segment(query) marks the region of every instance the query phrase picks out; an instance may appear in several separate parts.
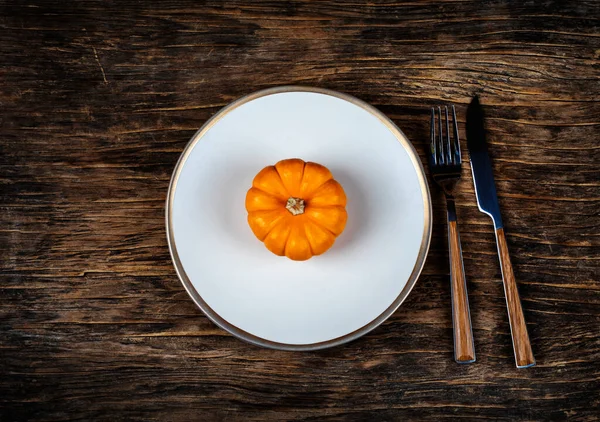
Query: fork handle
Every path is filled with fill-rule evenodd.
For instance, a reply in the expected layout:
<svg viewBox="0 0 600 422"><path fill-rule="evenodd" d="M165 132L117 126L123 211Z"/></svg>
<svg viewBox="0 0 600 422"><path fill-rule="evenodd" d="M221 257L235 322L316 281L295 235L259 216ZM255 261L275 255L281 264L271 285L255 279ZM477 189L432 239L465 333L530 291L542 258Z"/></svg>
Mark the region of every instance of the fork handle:
<svg viewBox="0 0 600 422"><path fill-rule="evenodd" d="M526 324L513 270L509 255L505 234L503 227L495 229L504 287L514 351L517 368L527 368L535 365L535 360L532 350Z"/></svg>
<svg viewBox="0 0 600 422"><path fill-rule="evenodd" d="M457 222L454 198L447 196L449 252L452 305L452 313L454 337L454 353L455 361L462 364L471 363L476 360L467 291L462 252Z"/></svg>

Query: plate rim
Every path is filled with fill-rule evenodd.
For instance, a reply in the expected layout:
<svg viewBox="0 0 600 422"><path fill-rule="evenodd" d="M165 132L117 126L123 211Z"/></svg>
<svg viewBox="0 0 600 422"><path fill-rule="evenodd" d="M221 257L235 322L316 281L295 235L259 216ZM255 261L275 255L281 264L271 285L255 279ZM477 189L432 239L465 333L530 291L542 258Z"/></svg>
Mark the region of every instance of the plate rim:
<svg viewBox="0 0 600 422"><path fill-rule="evenodd" d="M423 165L416 150L405 134L384 113L362 100L348 94L324 88L298 85L283 85L256 91L237 99L218 111L204 123L185 146L174 168L168 188L165 208L166 234L168 246L173 264L178 277L183 286L198 308L217 326L236 337L251 344L277 350L294 351L313 351L338 346L353 341L375 329L389 318L403 303L414 287L423 269L430 246L432 234L432 208L430 192ZM179 177L186 161L194 147L210 129L222 118L233 110L244 104L259 98L271 95L291 92L308 92L331 96L347 101L362 108L376 117L387 127L406 150L417 173L424 206L424 228L419 251L415 264L406 284L392 303L378 316L363 326L342 336L320 342L304 344L294 344L272 341L252 334L232 324L223 318L206 303L193 285L186 273L179 257L175 243L171 210Z"/></svg>

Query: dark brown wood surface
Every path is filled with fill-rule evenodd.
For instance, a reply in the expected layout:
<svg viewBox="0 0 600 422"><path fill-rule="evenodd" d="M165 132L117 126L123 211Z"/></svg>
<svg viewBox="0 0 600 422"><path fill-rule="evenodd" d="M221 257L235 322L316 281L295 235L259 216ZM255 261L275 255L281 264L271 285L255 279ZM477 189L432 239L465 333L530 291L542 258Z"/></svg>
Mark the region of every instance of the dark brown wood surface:
<svg viewBox="0 0 600 422"><path fill-rule="evenodd" d="M0 264L0 420L170 420L436 420L460 418L507 420L596 420L600 413L600 6L597 1L393 1L345 2L205 1L0 1L0 9ZM468 164L456 198L478 362L463 367L454 363L445 210L441 192L433 187L434 225L431 251L418 285L393 317L367 336L345 346L314 353L276 352L245 344L217 328L199 312L180 284L170 261L164 229L164 203L171 172L187 140L212 115L232 100L256 90L284 84L314 85L350 93L378 107L396 122L425 158L431 104L456 104L464 140L464 111L472 95L479 94L488 116L488 135L509 247L538 366L521 371L515 367L492 222L477 210Z"/></svg>

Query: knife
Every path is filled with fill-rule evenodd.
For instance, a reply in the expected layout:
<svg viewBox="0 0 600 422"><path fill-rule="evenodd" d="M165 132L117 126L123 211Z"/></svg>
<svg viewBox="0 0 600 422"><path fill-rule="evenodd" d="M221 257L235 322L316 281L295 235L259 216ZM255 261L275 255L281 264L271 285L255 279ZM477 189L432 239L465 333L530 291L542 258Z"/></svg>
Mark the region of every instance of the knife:
<svg viewBox="0 0 600 422"><path fill-rule="evenodd" d="M493 220L508 312L509 320L516 363L517 368L525 368L534 366L535 362L524 317L521 303L512 266L509 256L506 239L500 212L491 163L488 152L484 127L484 114L478 97L476 95L468 106L466 123L467 141L478 206L480 211L490 216Z"/></svg>

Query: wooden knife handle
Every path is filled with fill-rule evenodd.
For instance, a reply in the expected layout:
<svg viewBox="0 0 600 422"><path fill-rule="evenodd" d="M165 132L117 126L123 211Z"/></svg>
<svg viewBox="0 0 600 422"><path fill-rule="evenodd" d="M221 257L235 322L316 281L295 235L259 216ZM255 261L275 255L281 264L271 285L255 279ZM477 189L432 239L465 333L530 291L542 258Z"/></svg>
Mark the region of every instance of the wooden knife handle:
<svg viewBox="0 0 600 422"><path fill-rule="evenodd" d="M471 363L476 360L467 291L460 238L457 225L457 221L448 221L449 252L452 301L452 313L454 336L454 350L456 363Z"/></svg>
<svg viewBox="0 0 600 422"><path fill-rule="evenodd" d="M505 294L512 337L513 345L517 368L527 368L535 365L535 360L532 350L519 295L513 270L508 251L506 239L503 228L499 228L495 230L503 280Z"/></svg>

